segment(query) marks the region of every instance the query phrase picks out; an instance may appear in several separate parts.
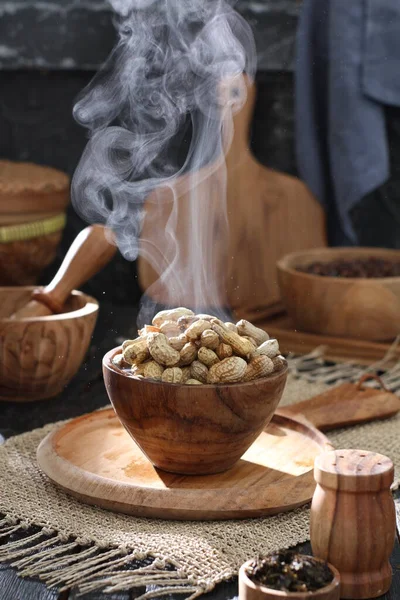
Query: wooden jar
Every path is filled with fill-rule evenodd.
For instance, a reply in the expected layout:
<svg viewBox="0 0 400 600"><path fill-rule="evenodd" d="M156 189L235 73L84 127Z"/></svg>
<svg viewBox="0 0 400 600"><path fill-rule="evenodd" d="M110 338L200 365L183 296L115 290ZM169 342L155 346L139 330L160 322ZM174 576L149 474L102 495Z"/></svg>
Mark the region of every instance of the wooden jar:
<svg viewBox="0 0 400 600"><path fill-rule="evenodd" d="M9 285L30 285L36 283L43 269L49 265L55 257L65 223L65 211L69 201L69 177L64 173L55 169L28 163L0 160L0 286Z"/></svg>
<svg viewBox="0 0 400 600"><path fill-rule="evenodd" d="M336 450L320 454L315 461L314 475L317 485L312 502L310 531L313 553L318 557L330 562L339 570L341 579L341 599L361 599L372 598L382 595L391 587L392 572L389 560L395 540L395 508L390 489L394 476L393 464L389 458L376 453L359 450Z"/></svg>

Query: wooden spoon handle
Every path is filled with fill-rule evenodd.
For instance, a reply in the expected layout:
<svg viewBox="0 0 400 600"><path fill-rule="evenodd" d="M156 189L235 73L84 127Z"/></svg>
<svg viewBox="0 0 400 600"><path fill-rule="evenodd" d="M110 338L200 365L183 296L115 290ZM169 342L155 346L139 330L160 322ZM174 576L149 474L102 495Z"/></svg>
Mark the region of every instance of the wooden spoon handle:
<svg viewBox="0 0 400 600"><path fill-rule="evenodd" d="M34 291L32 301L14 314L12 318L23 318L35 316L42 316L63 312L63 305L73 289L77 289L105 266L109 262L116 252L116 246L106 238L112 234L103 226L98 224L87 227L78 234L68 251L57 273L49 285L42 289Z"/></svg>
<svg viewBox="0 0 400 600"><path fill-rule="evenodd" d="M326 431L337 428L390 417L395 415L400 409L400 399L394 394L385 389L376 389L362 386L365 378L357 384L346 383L333 388L308 400L280 409L278 413L290 416L302 415L316 427L322 431Z"/></svg>

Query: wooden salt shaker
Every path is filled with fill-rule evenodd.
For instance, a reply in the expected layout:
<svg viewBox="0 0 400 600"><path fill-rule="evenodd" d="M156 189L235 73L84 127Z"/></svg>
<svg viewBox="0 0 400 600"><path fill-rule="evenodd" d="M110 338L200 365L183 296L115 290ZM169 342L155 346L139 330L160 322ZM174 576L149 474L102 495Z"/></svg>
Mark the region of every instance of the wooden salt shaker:
<svg viewBox="0 0 400 600"><path fill-rule="evenodd" d="M315 461L314 474L317 485L312 501L310 530L311 544L314 555L331 563L339 570L341 579L341 599L359 599L374 598L383 594L391 587L392 572L389 560L394 544L396 523L394 502L390 489L394 476L393 462L388 457L372 452L357 450L336 450L321 454Z"/></svg>

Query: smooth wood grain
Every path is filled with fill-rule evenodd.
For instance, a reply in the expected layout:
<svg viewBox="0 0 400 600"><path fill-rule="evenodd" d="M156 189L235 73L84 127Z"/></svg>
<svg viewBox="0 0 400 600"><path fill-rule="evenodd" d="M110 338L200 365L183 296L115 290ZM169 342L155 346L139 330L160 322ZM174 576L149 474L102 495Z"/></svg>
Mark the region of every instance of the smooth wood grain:
<svg viewBox="0 0 400 600"><path fill-rule="evenodd" d="M97 300L80 292L73 291L65 306L65 312L61 315L15 320L8 316L26 304L31 296L34 289L30 287L0 288L0 400L17 401L30 401L53 397L61 392L80 367L88 348L96 321L98 310Z"/></svg>
<svg viewBox="0 0 400 600"><path fill-rule="evenodd" d="M394 416L400 409L400 401L399 397L385 389L376 389L363 385L370 379L375 379L375 376L366 376L357 384L347 383L331 388L325 392L307 400L282 408L280 412L289 416L301 413L320 430L327 431L345 426L355 425L373 420L386 418Z"/></svg>
<svg viewBox="0 0 400 600"><path fill-rule="evenodd" d="M105 355L103 362L103 373L106 390L116 413L129 434L155 466L166 471L185 474L207 474L221 472L233 466L256 439L271 419L281 398L287 377L287 367L267 377L244 383L212 385L190 385L172 384L131 377L113 366L111 359L121 349L114 349Z"/></svg>
<svg viewBox="0 0 400 600"><path fill-rule="evenodd" d="M307 422L277 415L233 468L223 473L204 476L183 476L155 469L122 426L111 408L75 419L44 439L39 447L37 456L39 466L57 485L83 502L94 504L113 511L140 516L168 519L223 519L257 517L289 510L310 501L315 487L312 471L315 458L320 452L332 448L327 439Z"/></svg>
<svg viewBox="0 0 400 600"><path fill-rule="evenodd" d="M334 575L333 581L322 589L311 592L286 592L272 589L255 583L248 577L246 572L252 561L250 559L240 567L239 574L239 600L317 600L340 600L340 576L338 571L331 565L329 565Z"/></svg>
<svg viewBox="0 0 400 600"><path fill-rule="evenodd" d="M314 473L317 484L312 503L310 528L311 544L315 555L335 565L341 576L341 598L361 599L374 598L384 594L391 586L392 572L389 560L395 540L396 522L394 502L390 490L394 475L393 463L389 458L376 453L359 450L338 450L320 454L316 459Z"/></svg>
<svg viewBox="0 0 400 600"><path fill-rule="evenodd" d="M393 340L400 332L400 277L382 278L352 278L319 276L298 271L295 267L304 266L313 262L328 262L339 259L355 259L375 257L399 262L400 254L398 250L371 248L321 248L292 253L279 260L277 264L279 284L288 313L298 329L308 332L360 340L377 341Z"/></svg>
<svg viewBox="0 0 400 600"><path fill-rule="evenodd" d="M116 247L110 240L111 233L103 225L93 225L86 228L78 234L68 251L59 269L50 284L43 288L35 290L32 295L33 299L14 313L10 318L17 319L46 316L56 313L62 313L64 304L73 289L78 288L106 265L116 253Z"/></svg>
<svg viewBox="0 0 400 600"><path fill-rule="evenodd" d="M289 252L326 245L324 213L322 209L305 185L298 179L262 166L250 152L248 139L255 98L255 86L247 81L247 99L242 109L233 116L234 131L232 143L226 155L226 207L224 195L225 164L209 165L192 177L187 175L176 180L172 187L156 190L146 199L145 216L141 237L141 254L138 265L139 278L142 289L159 302L175 306L195 306L199 301L195 281L203 291L202 301L211 308L218 301L220 306L230 306L238 317L250 319L269 313L271 305L276 311L282 306L276 273L276 261ZM164 281L155 281L173 262L174 266L165 277L169 284L168 290ZM194 246L200 256L195 266L191 260ZM183 272L190 275L183 286L179 279Z"/></svg>

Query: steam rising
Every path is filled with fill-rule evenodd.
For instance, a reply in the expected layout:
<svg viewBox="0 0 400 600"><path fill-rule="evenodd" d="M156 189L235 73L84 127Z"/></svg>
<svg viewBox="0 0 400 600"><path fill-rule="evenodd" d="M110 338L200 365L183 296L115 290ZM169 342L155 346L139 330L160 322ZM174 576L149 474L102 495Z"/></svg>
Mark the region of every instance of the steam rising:
<svg viewBox="0 0 400 600"><path fill-rule="evenodd" d="M245 71L251 79L255 70L255 51L251 29L226 1L218 0L111 0L114 8L120 15L119 42L102 69L83 92L74 109L74 118L90 131L90 138L74 176L72 190L75 209L89 222L104 222L114 231L120 251L129 260L135 260L140 253L158 275L159 281L147 291L149 296L171 305L189 305L194 308L219 307L226 303L221 272L224 250L227 246L228 224L226 208L226 171L224 158L232 137L232 116L243 104L246 98ZM149 320L149 313L141 317Z"/></svg>

